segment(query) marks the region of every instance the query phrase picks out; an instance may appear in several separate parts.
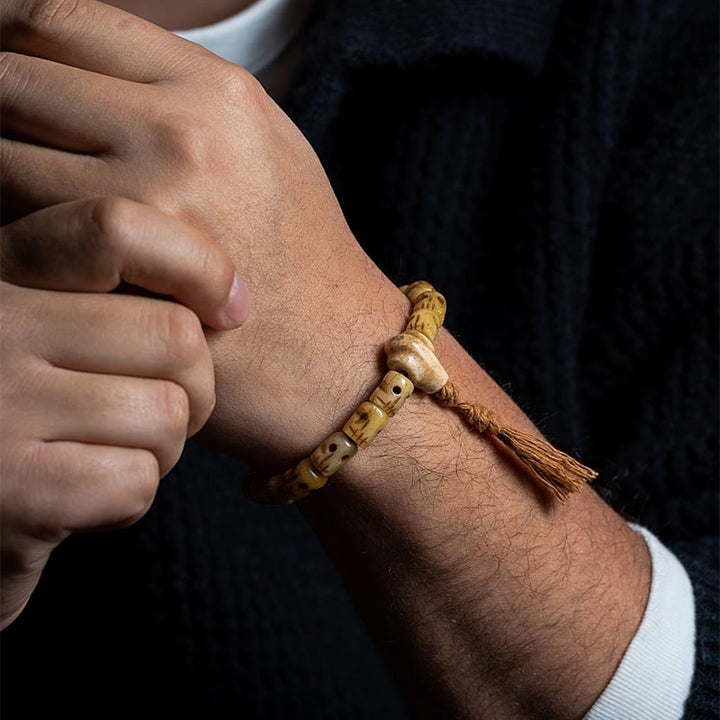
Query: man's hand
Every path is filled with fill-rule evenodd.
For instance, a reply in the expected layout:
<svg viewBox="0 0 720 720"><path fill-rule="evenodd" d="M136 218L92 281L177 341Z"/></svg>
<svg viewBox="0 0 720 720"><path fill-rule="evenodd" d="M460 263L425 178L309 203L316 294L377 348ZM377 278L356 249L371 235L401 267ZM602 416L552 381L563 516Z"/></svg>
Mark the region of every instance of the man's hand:
<svg viewBox="0 0 720 720"><path fill-rule="evenodd" d="M251 290L254 311L240 342L225 336L211 338L220 384L228 383L233 391L218 394L218 407L211 422L215 438L260 465L282 467L344 418L366 389L358 384L377 370L377 348L403 325L406 301L361 250L349 230L320 163L303 136L249 74L198 47L117 9L87 0L8 0L2 21L5 52L2 57L4 93L3 121L10 138L2 140L4 207L17 214L98 193L133 198L186 221L226 247ZM347 367L355 346L360 367Z"/></svg>
<svg viewBox="0 0 720 720"><path fill-rule="evenodd" d="M152 503L159 479L177 462L187 436L201 428L214 407L214 378L211 358L196 311L208 324L224 329L237 326L247 313L247 294L235 275L231 261L219 247L179 221L128 200L106 198L64 204L34 213L4 228L0 244L2 336L0 390L3 423L0 428L2 561L2 600L0 626L5 626L19 614L36 584L52 549L72 531L126 526L140 518ZM143 297L107 293L124 281L157 293L172 295L187 305Z"/></svg>

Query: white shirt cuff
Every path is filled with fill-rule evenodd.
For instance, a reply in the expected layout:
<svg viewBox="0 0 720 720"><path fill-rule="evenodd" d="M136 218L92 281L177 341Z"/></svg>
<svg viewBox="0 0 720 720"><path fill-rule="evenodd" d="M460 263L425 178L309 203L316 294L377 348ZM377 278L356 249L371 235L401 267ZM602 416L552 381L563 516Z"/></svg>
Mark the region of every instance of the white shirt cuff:
<svg viewBox="0 0 720 720"><path fill-rule="evenodd" d="M637 720L680 720L689 691L694 670L695 648L695 611L692 587L685 569L673 554L647 529L632 525L633 529L645 539L652 559L652 579L648 603L643 619L616 672L603 693L585 716L585 720L617 720L622 717Z"/></svg>

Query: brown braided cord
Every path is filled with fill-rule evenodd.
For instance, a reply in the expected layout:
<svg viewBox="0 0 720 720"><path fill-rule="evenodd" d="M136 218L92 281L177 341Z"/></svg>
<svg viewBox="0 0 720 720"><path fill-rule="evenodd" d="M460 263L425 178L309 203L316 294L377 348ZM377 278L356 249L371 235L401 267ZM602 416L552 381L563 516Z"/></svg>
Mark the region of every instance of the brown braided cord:
<svg viewBox="0 0 720 720"><path fill-rule="evenodd" d="M462 402L457 386L453 383L449 382L433 395L440 404L458 411L472 427L480 433L495 436L513 451L516 455L560 502L565 503L572 493L581 490L585 483L597 477L597 473L556 448L544 439L503 425L496 413L482 405Z"/></svg>

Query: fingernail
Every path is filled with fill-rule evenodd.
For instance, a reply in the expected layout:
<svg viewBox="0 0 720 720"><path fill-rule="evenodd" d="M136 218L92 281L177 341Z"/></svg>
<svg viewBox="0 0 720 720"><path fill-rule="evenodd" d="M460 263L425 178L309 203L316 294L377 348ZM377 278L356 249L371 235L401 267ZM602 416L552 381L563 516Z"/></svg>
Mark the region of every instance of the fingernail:
<svg viewBox="0 0 720 720"><path fill-rule="evenodd" d="M249 292L245 284L236 272L234 278L228 301L225 307L225 315L233 326L239 326L245 322L249 314L250 300Z"/></svg>

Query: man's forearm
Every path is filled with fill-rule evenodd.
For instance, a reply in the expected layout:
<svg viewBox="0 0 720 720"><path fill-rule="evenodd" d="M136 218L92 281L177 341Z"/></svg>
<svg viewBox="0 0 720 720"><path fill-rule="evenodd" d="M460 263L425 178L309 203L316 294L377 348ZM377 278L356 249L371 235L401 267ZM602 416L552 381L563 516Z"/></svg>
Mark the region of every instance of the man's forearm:
<svg viewBox="0 0 720 720"><path fill-rule="evenodd" d="M440 712L471 718L580 717L600 694L616 668L642 617L649 587L650 565L644 542L588 488L564 506L550 501L500 445L472 433L455 414L417 392L368 449L361 451L327 487L303 503L302 508L327 547L375 637L422 710L434 718ZM490 406L515 427L537 432L527 418L445 331L436 342L437 351L451 377L465 389L465 394Z"/></svg>

